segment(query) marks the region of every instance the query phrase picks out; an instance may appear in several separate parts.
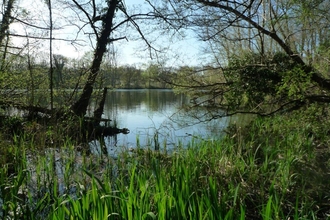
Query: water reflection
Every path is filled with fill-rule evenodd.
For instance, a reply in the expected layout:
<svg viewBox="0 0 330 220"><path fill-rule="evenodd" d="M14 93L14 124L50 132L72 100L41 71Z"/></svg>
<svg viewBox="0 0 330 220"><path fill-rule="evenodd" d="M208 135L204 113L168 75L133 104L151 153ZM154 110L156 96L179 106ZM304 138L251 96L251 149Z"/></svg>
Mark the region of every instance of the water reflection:
<svg viewBox="0 0 330 220"><path fill-rule="evenodd" d="M197 120L187 116L185 112L180 110L182 106L189 103L189 99L182 94L178 95L169 90L116 90L108 93L103 117L115 120L120 128L128 127L131 131L128 135L121 134L111 137L107 137L102 141L94 140L90 145L92 155L87 156L74 150L76 146L69 146L63 149L46 148L44 152L28 152L26 165L29 172L29 178L26 184L26 188L32 196L28 202L32 201L35 205L46 193L55 193L61 195L68 194L72 199L81 188L80 183L85 183L83 186L90 184L90 178L82 170L89 170L94 174L100 176L104 174L105 170L109 170L113 173L107 174L113 178L116 176L117 168L114 161L120 151L124 151L139 146L154 149L157 147L162 148L166 147L168 151L175 149L179 144L186 145L193 139L214 138L220 138L223 130L230 121L226 118L200 123ZM45 216L49 210L44 210L37 216ZM94 155L102 155L105 154L111 157L98 157ZM4 203L0 196L0 207ZM0 208L0 218L3 216Z"/></svg>
<svg viewBox="0 0 330 220"><path fill-rule="evenodd" d="M194 138L220 138L222 131L228 124L228 119L224 118L207 122L199 123L199 120L188 117L186 113L181 110L184 105L189 103L189 99L184 94L176 94L170 90L115 90L108 93L105 105L105 109L103 117L115 120L118 127L131 129L128 135L120 134L114 137L106 137L104 141L105 146L108 153L113 156L117 152L128 148L145 147L154 149L157 145L161 148L166 146L167 149L172 149L178 146L179 143L186 145ZM98 141L94 141L91 145L93 153L102 152L102 146Z"/></svg>

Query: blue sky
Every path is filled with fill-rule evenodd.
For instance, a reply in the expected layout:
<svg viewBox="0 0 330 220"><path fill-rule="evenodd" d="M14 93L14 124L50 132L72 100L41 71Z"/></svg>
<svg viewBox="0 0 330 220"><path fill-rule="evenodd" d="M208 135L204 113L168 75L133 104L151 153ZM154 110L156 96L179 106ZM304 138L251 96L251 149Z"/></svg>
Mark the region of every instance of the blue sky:
<svg viewBox="0 0 330 220"><path fill-rule="evenodd" d="M166 53L160 53L158 61L154 55L152 60L150 57L148 51L142 51L141 48L145 48L145 45L136 33L128 33L128 41L124 40L115 42L115 46L118 52L118 64L123 65L127 64L132 65L143 66L141 65L159 61L164 63L168 66L197 65L201 63L201 54L202 44L197 40L192 32L186 32L186 36L184 39L180 38L171 38L171 36L161 35L156 29L153 34L148 36L154 40L153 44L156 48L165 51L163 48L167 48ZM53 46L54 53L58 53L68 57L77 58L82 57L86 51L91 51L92 49L88 40L81 44L83 45L74 47L70 43L61 41L54 41ZM26 1L20 1L21 6L29 8L28 9L33 13L30 15L38 20L40 26L47 26L48 11L46 6L42 0L34 0L29 3ZM54 37L59 38L73 38L77 32L77 29L69 26L60 30L54 31ZM145 4L143 0L126 0L125 3L128 8L135 6L141 10L145 9ZM28 30L20 25L17 24L12 25L16 33L24 34L28 33L32 35L34 30ZM40 42L35 42L37 49L47 52L49 47L46 41L44 43ZM24 44L26 40L25 38L12 39L15 44ZM56 11L54 9L54 24L60 26L61 24L60 19L56 19ZM62 13L61 8L57 13ZM33 40L29 39L31 45ZM44 14L44 18L39 16ZM141 27L143 30L145 27ZM56 1L54 1L55 6Z"/></svg>
<svg viewBox="0 0 330 220"><path fill-rule="evenodd" d="M185 32L186 36L184 39L178 38L170 39L170 36L159 36L158 41L154 42L156 48L166 47L169 50L164 54L160 54L160 57L165 56L164 60L166 64L170 66L185 65L198 65L201 61L201 57L202 43L198 41L192 32ZM154 60L150 58L148 51L144 52L137 52L141 46L141 41L132 41L126 42L126 41L121 43L120 49L122 49L120 52L124 62L131 64L137 63L137 64L141 63L155 62L156 60L154 56ZM146 4L144 0L126 0L126 6L129 7L138 6L143 8Z"/></svg>

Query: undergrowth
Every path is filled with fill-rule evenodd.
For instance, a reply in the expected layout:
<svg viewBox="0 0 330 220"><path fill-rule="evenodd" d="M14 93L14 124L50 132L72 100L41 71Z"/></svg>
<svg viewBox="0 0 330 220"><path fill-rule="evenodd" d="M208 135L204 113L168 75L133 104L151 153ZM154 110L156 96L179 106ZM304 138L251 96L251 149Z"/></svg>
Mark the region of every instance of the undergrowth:
<svg viewBox="0 0 330 220"><path fill-rule="evenodd" d="M29 141L19 139L8 145L11 157L16 159L14 172L7 172L9 162L4 160L0 172L0 203L2 207L0 214L1 218L52 219L328 219L330 212L330 195L329 182L330 178L329 123L327 112L316 106L312 106L302 112L266 118L258 118L246 127L232 125L228 130L225 139L214 141L195 141L188 146L182 147L171 153L141 149L137 149L132 152L124 152L115 159L103 156L87 155L75 152L75 146L66 140L62 148L49 148L46 153L38 154Z"/></svg>

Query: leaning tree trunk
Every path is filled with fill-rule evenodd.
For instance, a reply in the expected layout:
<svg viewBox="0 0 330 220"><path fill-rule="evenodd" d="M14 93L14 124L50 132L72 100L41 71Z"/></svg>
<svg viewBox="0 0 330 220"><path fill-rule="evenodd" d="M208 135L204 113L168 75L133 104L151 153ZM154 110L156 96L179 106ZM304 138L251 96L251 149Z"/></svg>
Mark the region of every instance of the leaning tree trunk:
<svg viewBox="0 0 330 220"><path fill-rule="evenodd" d="M100 103L99 101L99 106L97 108L94 112L94 117L97 122L100 122L102 119L102 115L104 111L104 107L107 93L107 88L105 87L103 91L102 97Z"/></svg>
<svg viewBox="0 0 330 220"><path fill-rule="evenodd" d="M0 45L2 45L4 39L7 34L8 29L11 22L11 14L13 9L14 3L15 0L8 0L6 7L5 5L5 10L3 15L2 18L2 22L0 22ZM5 1L2 2L5 4Z"/></svg>
<svg viewBox="0 0 330 220"><path fill-rule="evenodd" d="M113 0L109 2L109 6L105 15L102 20L102 30L99 37L97 39L97 43L96 48L94 54L94 58L90 70L89 74L88 79L85 85L82 93L79 99L73 104L71 108L74 113L79 116L83 116L86 114L89 103L93 90L93 86L98 75L103 56L106 51L107 44L109 43L109 38L112 30L113 24L113 19L115 14L115 10L119 2L118 0Z"/></svg>
<svg viewBox="0 0 330 220"><path fill-rule="evenodd" d="M8 29L9 31L9 26L12 21L11 14L13 10L15 0L8 0L7 3L7 4L4 8L3 17L2 15L2 20L0 23L0 47L3 46L4 46L4 50L1 52L3 53L0 67L0 71L2 71L4 69L8 46L9 40ZM4 6L6 2L7 1L3 1ZM6 37L7 39L5 43L4 44L5 38Z"/></svg>

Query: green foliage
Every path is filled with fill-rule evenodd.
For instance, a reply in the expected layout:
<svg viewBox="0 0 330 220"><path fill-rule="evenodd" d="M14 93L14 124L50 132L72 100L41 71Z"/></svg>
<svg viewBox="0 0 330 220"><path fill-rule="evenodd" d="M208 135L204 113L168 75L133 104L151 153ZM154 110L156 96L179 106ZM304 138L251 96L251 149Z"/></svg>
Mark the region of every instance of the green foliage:
<svg viewBox="0 0 330 220"><path fill-rule="evenodd" d="M137 149L132 152L124 152L116 159L93 156L87 156L76 153L72 144L66 142L62 150L48 149L46 154L30 154L25 149L27 141L16 141L22 151L17 151L24 162L17 163L17 178L11 180L4 176L0 177L0 186L13 185L7 197L0 193L1 201L7 201L5 212L0 213L4 217L8 216L20 207L25 218L64 219L68 218L81 219L289 219L308 219L314 216L324 217L329 209L324 202L330 195L326 179L329 168L330 154L325 144L329 141L329 123L321 123L328 115L322 107L315 105L298 114L267 118L259 118L244 129L234 125L228 130L228 134L222 141L195 141L185 149L181 148L169 154L165 152ZM26 189L23 194L27 197L24 206L21 200L15 200L13 196L17 189ZM1 167L1 173L7 168ZM324 146L321 153L320 146ZM321 163L320 152L323 158Z"/></svg>
<svg viewBox="0 0 330 220"><path fill-rule="evenodd" d="M305 109L291 114L266 118L258 118L246 127L231 126L226 137L221 140L194 141L184 148L179 148L169 154L167 152L146 150L141 148L120 154L117 159L100 156L88 155L75 151L75 145L70 141L53 141L62 148L40 148L35 146L29 136L15 136L14 140L0 149L2 157L0 171L0 202L3 208L0 214L1 219L9 217L32 219L50 219L221 219L299 219L324 218L330 210L327 204L330 193L328 186L328 178L330 167L329 135L330 131L328 105L312 105ZM64 139L54 129L43 131L49 139ZM42 130L35 124L30 124L26 127L32 130L36 127L34 139L39 138L36 134Z"/></svg>
<svg viewBox="0 0 330 220"><path fill-rule="evenodd" d="M249 109L268 109L267 104L271 103L272 107L276 102L279 106L284 103L291 100L304 100L306 95L310 95L313 91L312 86L313 86L311 78L313 72L306 72L304 68L296 64L286 55L286 54L278 52L280 53L265 55L248 53L239 57L232 58L229 63L228 67L224 70L224 74L228 82L228 91L225 95L229 109L236 110L240 108Z"/></svg>
<svg viewBox="0 0 330 220"><path fill-rule="evenodd" d="M155 81L157 78L157 77L161 70L159 65L154 64L150 64L143 72L143 75L147 80L146 84L147 83L146 87L149 88L151 88L155 86Z"/></svg>
<svg viewBox="0 0 330 220"><path fill-rule="evenodd" d="M0 116L0 128L4 135L6 135L8 139L12 137L12 135L17 134L19 134L21 129L22 129L22 122L23 122L22 118L18 117L14 117Z"/></svg>
<svg viewBox="0 0 330 220"><path fill-rule="evenodd" d="M329 78L330 76L330 69L329 65L330 55L330 42L329 37L321 43L318 49L316 58L314 62L314 65L318 71L319 70L326 78ZM330 33L327 34L330 35Z"/></svg>
<svg viewBox="0 0 330 220"><path fill-rule="evenodd" d="M278 90L278 94L282 95L290 97L288 98L299 99L303 99L305 94L311 86L311 77L312 73L306 73L302 68L298 67L294 67L293 69L289 70L286 71L282 73L282 81L279 85Z"/></svg>
<svg viewBox="0 0 330 220"><path fill-rule="evenodd" d="M285 54L281 53L277 53L274 55L270 55L252 54L248 53L240 57L235 57L230 60L228 66L225 70L224 74L229 81L231 90L226 96L228 103L234 107L242 105L250 105L254 106L259 104L266 100L271 96L275 96L277 92L279 83L281 82L283 73L291 69L293 65Z"/></svg>

